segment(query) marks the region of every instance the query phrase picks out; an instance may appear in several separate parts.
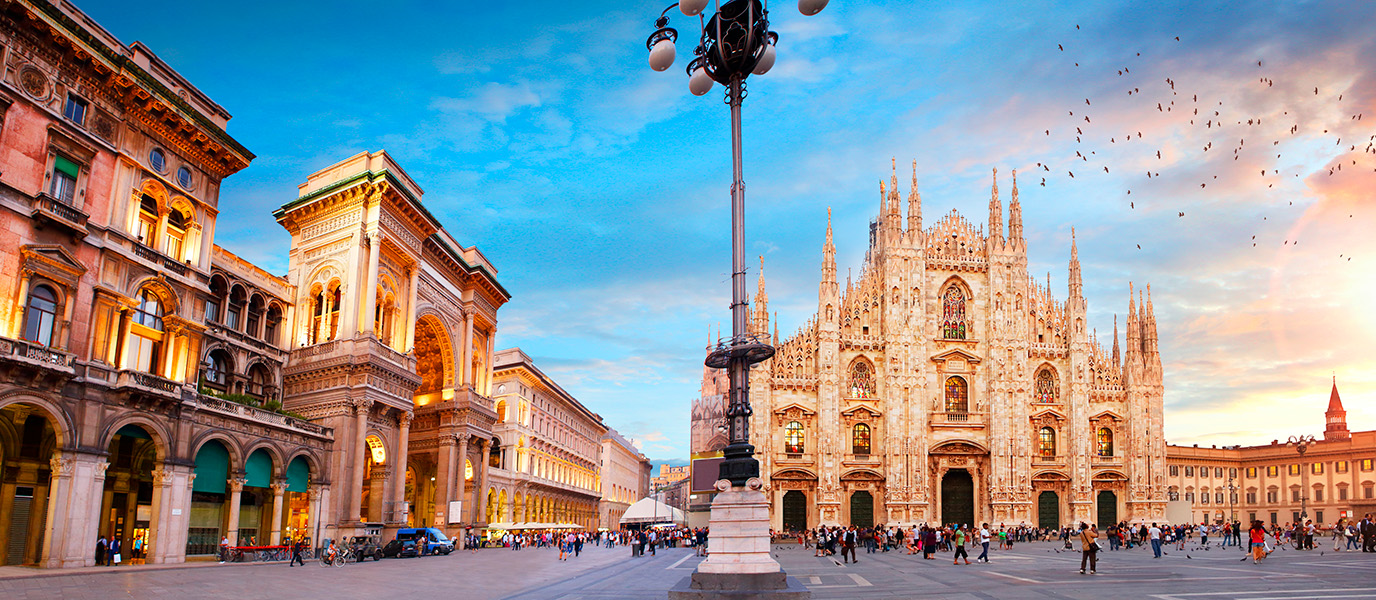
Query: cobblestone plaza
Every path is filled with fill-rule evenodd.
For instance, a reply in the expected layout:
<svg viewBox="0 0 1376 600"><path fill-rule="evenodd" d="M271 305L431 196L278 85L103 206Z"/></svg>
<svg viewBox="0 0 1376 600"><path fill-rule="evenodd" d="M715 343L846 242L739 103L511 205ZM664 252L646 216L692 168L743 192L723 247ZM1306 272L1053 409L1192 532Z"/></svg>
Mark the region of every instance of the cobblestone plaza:
<svg viewBox="0 0 1376 600"><path fill-rule="evenodd" d="M1157 561L1146 548L1101 553L1097 576L1078 575L1079 552L1057 552L1058 543L1026 543L1005 551L991 550L991 563L955 566L945 561L950 553L941 553L932 562L897 552L862 554L857 564L841 564L794 545L776 546L775 554L787 572L806 586L817 600L848 598L939 598L950 599L1071 598L1098 599L1115 595L1156 600L1212 600L1228 598L1284 600L1376 598L1376 555L1351 552L1281 550L1274 553L1259 566L1243 561L1237 548L1173 551ZM289 569L283 564L242 564L188 563L180 566L89 568L57 572L18 567L0 567L0 593L13 600L64 598L193 598L232 597L241 599L299 597L326 598L376 598L407 594L439 595L467 600L510 598L525 600L662 600L668 588L691 573L700 560L690 549L661 549L656 555L630 560L630 549L620 546L613 549L588 547L579 558L560 563L554 549L491 549L415 559L394 559L328 568L311 565ZM483 584L454 593L454 582L481 572Z"/></svg>

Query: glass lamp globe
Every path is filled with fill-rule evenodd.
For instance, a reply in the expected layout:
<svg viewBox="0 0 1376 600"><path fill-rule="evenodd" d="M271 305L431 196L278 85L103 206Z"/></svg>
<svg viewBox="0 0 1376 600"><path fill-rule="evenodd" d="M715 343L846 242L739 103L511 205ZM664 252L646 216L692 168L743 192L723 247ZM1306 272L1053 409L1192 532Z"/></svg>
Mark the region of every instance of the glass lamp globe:
<svg viewBox="0 0 1376 600"><path fill-rule="evenodd" d="M759 61L751 73L758 75L765 75L774 65L776 58L776 48L774 44L768 44L765 49Z"/></svg>
<svg viewBox="0 0 1376 600"><path fill-rule="evenodd" d="M798 7L801 13L806 16L812 16L817 14L823 10L827 5L829 0L799 0Z"/></svg>
<svg viewBox="0 0 1376 600"><path fill-rule="evenodd" d="M687 16L695 16L699 14L704 10L708 3L708 0L681 0L679 6L682 12Z"/></svg>
<svg viewBox="0 0 1376 600"><path fill-rule="evenodd" d="M689 85L691 93L696 96L701 96L707 93L712 89L714 82L704 69L700 67L691 74Z"/></svg>
<svg viewBox="0 0 1376 600"><path fill-rule="evenodd" d="M665 71L673 64L675 56L675 48L673 40L665 38L655 43L649 53L649 63L652 69L656 71Z"/></svg>

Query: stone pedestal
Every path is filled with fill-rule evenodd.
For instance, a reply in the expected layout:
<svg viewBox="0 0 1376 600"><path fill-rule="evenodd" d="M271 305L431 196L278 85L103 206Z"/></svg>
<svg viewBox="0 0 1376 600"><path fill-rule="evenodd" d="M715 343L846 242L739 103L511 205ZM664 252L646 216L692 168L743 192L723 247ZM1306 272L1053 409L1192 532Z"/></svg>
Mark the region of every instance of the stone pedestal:
<svg viewBox="0 0 1376 600"><path fill-rule="evenodd" d="M713 502L709 527L709 555L691 576L682 580L668 592L668 600L745 600L749 599L788 600L806 600L811 598L810 592L793 578L789 578L770 554L769 517L769 504L758 478L752 478L743 486L732 487L727 479L716 482L719 492Z"/></svg>

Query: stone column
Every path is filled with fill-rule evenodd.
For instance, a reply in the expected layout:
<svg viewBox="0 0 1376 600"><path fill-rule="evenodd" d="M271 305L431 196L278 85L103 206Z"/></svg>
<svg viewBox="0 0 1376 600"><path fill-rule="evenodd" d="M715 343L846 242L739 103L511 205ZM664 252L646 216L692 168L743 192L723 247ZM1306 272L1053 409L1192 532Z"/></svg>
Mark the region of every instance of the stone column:
<svg viewBox="0 0 1376 600"><path fill-rule="evenodd" d="M472 350L473 340L474 314L470 312L465 315L465 319L462 354L462 363L460 367L461 380L458 384L473 387Z"/></svg>
<svg viewBox="0 0 1376 600"><path fill-rule="evenodd" d="M481 393L485 396L491 396L492 392L492 378L495 360L495 326L489 333L487 337L485 368ZM519 400L516 404L508 409L515 412L519 407Z"/></svg>
<svg viewBox="0 0 1376 600"><path fill-rule="evenodd" d="M269 545L279 545L281 541L281 526L283 507L283 498L287 485L285 482L279 481L269 484L273 494L272 517L270 531L270 540Z"/></svg>
<svg viewBox="0 0 1376 600"><path fill-rule="evenodd" d="M228 523L226 535L229 541L231 546L239 545L239 525L241 496L243 488L246 483L246 479L235 477L227 480L230 491Z"/></svg>
<svg viewBox="0 0 1376 600"><path fill-rule="evenodd" d="M479 474L480 483L479 488L479 497L486 501L486 495L488 487L489 465L489 450L490 440L483 438L478 440L478 446L480 453L479 461L481 465L477 470ZM481 515L483 518L482 524L486 524L485 516L485 509Z"/></svg>
<svg viewBox="0 0 1376 600"><path fill-rule="evenodd" d="M465 505L461 505L460 516L461 521L472 523L475 519L465 519L464 516L471 508L472 503L471 498L465 499L465 492L467 484L465 462L468 457L468 434L462 434L458 436L455 467L456 481L452 487L455 489L454 498L458 498Z"/></svg>
<svg viewBox="0 0 1376 600"><path fill-rule="evenodd" d="M185 562L185 546L190 509L191 485L194 475L190 466L165 464L153 471L153 511L148 542L148 562L152 564L176 563Z"/></svg>
<svg viewBox="0 0 1376 600"><path fill-rule="evenodd" d="M408 353L412 351L414 345L415 333L415 324L417 313L416 307L418 291L419 273L419 265L411 267L409 271L409 280L408 299L405 325L406 330L404 347Z"/></svg>
<svg viewBox="0 0 1376 600"><path fill-rule="evenodd" d="M441 434L438 443L438 462L434 495L434 504L432 520L432 526L441 528L447 525L447 516L456 451L456 441L452 434Z"/></svg>
<svg viewBox="0 0 1376 600"><path fill-rule="evenodd" d="M94 566L94 539L96 539L100 508L99 501L108 463L104 458L93 455L64 452L50 459L49 495L40 564L47 568Z"/></svg>
<svg viewBox="0 0 1376 600"><path fill-rule="evenodd" d="M394 458L393 462L397 475L393 480L391 498L392 506L401 508L395 509L391 520L404 525L407 519L408 507L405 496L405 484L409 445L409 427L413 418L411 412L403 412L399 418L399 439L396 450L393 454Z"/></svg>
<svg viewBox="0 0 1376 600"><path fill-rule="evenodd" d="M360 253L364 235L361 230L354 233L351 246L348 253L348 263L342 283L340 319L341 317L338 339L352 339L358 331L360 297L357 288L364 283L360 277L362 268ZM371 319L373 315L368 315L367 319Z"/></svg>
<svg viewBox="0 0 1376 600"><path fill-rule="evenodd" d="M364 291L365 295L364 314L364 333L376 335L375 326L375 315L377 303L377 289L381 242L380 232L374 232L368 236L370 248L369 253L367 276L367 287Z"/></svg>
<svg viewBox="0 0 1376 600"><path fill-rule="evenodd" d="M369 451L366 443L367 431L367 417L372 404L370 399L363 398L355 400L354 407L356 415L355 424L354 464L351 480L352 487L348 491L348 513L344 520L350 522L356 522L361 521L361 494L365 470L365 453Z"/></svg>
<svg viewBox="0 0 1376 600"><path fill-rule="evenodd" d="M33 272L29 269L23 269L20 275L20 287L17 306L15 307L14 316L11 320L12 326L9 336L13 339L23 339L29 289ZM70 295L65 304L70 305L74 303ZM55 331L54 342L59 339Z"/></svg>
<svg viewBox="0 0 1376 600"><path fill-rule="evenodd" d="M308 508L309 512L308 530L311 540L312 546L318 546L320 537L319 528L321 521L320 511L322 506L321 499L321 487L313 482L307 489Z"/></svg>

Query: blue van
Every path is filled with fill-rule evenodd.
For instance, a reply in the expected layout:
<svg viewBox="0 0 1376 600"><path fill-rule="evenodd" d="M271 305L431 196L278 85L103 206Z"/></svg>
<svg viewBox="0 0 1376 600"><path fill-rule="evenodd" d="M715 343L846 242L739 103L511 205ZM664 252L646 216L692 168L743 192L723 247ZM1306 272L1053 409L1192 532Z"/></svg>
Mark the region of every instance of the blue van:
<svg viewBox="0 0 1376 600"><path fill-rule="evenodd" d="M454 540L446 537L441 530L431 527L425 528L404 528L397 530L396 540L415 540L417 544L426 543L426 554L440 554L447 555L454 551L455 545Z"/></svg>

